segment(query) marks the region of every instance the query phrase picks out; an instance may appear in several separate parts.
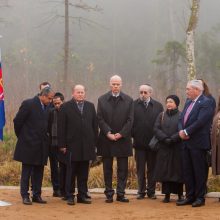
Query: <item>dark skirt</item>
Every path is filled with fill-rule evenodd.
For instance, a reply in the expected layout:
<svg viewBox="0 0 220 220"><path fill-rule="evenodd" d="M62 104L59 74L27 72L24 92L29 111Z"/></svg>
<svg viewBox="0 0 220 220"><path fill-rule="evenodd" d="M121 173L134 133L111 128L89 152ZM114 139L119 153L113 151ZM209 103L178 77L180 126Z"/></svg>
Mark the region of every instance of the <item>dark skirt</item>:
<svg viewBox="0 0 220 220"><path fill-rule="evenodd" d="M162 193L165 194L169 194L173 193L174 194L183 195L183 183L173 182L162 182Z"/></svg>

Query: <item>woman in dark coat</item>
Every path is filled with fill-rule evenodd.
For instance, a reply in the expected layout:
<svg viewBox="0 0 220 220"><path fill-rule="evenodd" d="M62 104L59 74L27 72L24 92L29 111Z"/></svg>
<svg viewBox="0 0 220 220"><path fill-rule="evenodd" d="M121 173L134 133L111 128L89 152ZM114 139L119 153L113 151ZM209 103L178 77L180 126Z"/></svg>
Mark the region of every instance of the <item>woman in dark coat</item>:
<svg viewBox="0 0 220 220"><path fill-rule="evenodd" d="M211 136L212 154L212 171L213 175L220 175L220 98L219 96L219 101L215 117L214 116L212 127Z"/></svg>
<svg viewBox="0 0 220 220"><path fill-rule="evenodd" d="M158 151L156 161L155 172L154 176L156 181L162 182L162 193L165 194L164 202L166 203L170 201L170 193L178 194L178 200L182 200L183 190L182 167L181 153L182 147L180 138L178 132L178 123L180 112L178 108L180 102L179 98L175 95L171 95L166 98L166 104L167 110L159 114L155 123L154 128L155 135L160 142L160 147Z"/></svg>

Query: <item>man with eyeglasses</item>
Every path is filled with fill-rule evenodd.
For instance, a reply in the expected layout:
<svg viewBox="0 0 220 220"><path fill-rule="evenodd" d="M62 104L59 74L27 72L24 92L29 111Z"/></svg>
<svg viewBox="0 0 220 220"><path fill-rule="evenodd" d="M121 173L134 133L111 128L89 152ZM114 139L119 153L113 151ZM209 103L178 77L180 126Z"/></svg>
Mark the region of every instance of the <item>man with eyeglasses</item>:
<svg viewBox="0 0 220 220"><path fill-rule="evenodd" d="M156 199L155 192L156 183L153 179L153 175L154 171L156 153L151 150L148 145L150 141L153 136L153 129L155 121L159 113L163 111L163 107L162 104L155 100L151 98L153 90L151 86L146 84L139 87L139 98L134 101L134 120L132 132L133 140L133 145L135 149L135 157L137 170L138 186L138 194L137 199L144 199L146 194L151 199ZM147 177L146 174L146 164L147 166ZM146 185L146 178L147 180L147 188Z"/></svg>

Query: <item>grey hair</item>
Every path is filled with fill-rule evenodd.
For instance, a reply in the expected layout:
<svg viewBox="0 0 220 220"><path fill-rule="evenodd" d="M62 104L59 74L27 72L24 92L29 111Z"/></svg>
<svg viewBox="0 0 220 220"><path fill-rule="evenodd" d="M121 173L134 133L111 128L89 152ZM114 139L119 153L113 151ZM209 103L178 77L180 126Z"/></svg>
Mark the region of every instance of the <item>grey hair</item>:
<svg viewBox="0 0 220 220"><path fill-rule="evenodd" d="M144 84L139 86L139 90L140 90L142 86L142 89L144 86L145 89L151 93L153 93L153 88L148 84Z"/></svg>
<svg viewBox="0 0 220 220"><path fill-rule="evenodd" d="M42 96L47 96L51 93L54 93L51 87L46 87L42 89L39 95Z"/></svg>
<svg viewBox="0 0 220 220"><path fill-rule="evenodd" d="M121 81L122 83L122 78L118 75L114 75L110 78L110 82L115 79L117 79Z"/></svg>
<svg viewBox="0 0 220 220"><path fill-rule="evenodd" d="M190 81L189 80L188 85L194 88L196 88L201 91L205 90L204 89L203 84L201 80L200 80L195 79Z"/></svg>

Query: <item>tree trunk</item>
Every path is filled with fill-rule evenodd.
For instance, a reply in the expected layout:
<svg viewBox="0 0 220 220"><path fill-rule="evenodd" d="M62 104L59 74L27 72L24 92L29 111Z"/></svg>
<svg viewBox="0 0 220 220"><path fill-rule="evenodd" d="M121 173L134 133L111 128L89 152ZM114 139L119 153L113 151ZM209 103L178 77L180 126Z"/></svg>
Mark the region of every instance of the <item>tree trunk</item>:
<svg viewBox="0 0 220 220"><path fill-rule="evenodd" d="M200 0L192 0L191 16L190 17L188 27L186 33L187 33L186 38L186 52L188 65L187 70L187 79L190 80L197 78L196 77L196 68L195 64L194 45L194 33L198 20L199 8Z"/></svg>
<svg viewBox="0 0 220 220"><path fill-rule="evenodd" d="M69 55L69 0L65 0L65 34L64 51L64 67L63 82L63 86L64 92L67 86L68 80L68 71Z"/></svg>

